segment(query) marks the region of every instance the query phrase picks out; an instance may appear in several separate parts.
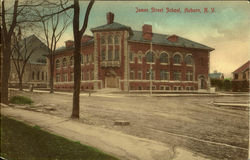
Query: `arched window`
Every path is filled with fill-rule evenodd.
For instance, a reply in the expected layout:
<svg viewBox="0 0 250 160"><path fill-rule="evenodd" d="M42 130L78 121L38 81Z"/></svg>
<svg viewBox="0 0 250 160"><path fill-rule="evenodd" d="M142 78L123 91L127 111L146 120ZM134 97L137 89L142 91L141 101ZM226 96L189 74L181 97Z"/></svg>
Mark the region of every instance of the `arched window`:
<svg viewBox="0 0 250 160"><path fill-rule="evenodd" d="M109 44L113 44L113 38L110 34L110 36L108 36L108 42Z"/></svg>
<svg viewBox="0 0 250 160"><path fill-rule="evenodd" d="M103 35L101 38L101 44L105 44L105 37Z"/></svg>
<svg viewBox="0 0 250 160"><path fill-rule="evenodd" d="M188 65L192 65L193 63L193 59L191 55L187 55L185 59L185 63Z"/></svg>
<svg viewBox="0 0 250 160"><path fill-rule="evenodd" d="M162 53L160 56L160 63L168 63L168 57L167 53Z"/></svg>
<svg viewBox="0 0 250 160"><path fill-rule="evenodd" d="M119 37L117 36L114 37L115 44L119 44Z"/></svg>
<svg viewBox="0 0 250 160"><path fill-rule="evenodd" d="M63 58L63 63L62 61L63 67L65 67L67 66L67 62L66 58Z"/></svg>
<svg viewBox="0 0 250 160"><path fill-rule="evenodd" d="M147 51L146 58L146 62L150 62L153 63L154 61L154 53L150 51L148 53Z"/></svg>
<svg viewBox="0 0 250 160"><path fill-rule="evenodd" d="M56 61L56 68L60 68L60 60L58 58Z"/></svg>
<svg viewBox="0 0 250 160"><path fill-rule="evenodd" d="M73 66L74 62L73 57L72 55L70 58L70 66Z"/></svg>
<svg viewBox="0 0 250 160"><path fill-rule="evenodd" d="M179 54L176 54L176 56L175 54L173 58L174 64L181 64L181 56Z"/></svg>

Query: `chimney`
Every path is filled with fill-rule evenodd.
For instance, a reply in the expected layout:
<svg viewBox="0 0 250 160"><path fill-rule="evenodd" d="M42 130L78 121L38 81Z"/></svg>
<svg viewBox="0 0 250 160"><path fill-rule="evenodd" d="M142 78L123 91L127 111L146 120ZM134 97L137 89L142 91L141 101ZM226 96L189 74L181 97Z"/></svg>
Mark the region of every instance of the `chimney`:
<svg viewBox="0 0 250 160"><path fill-rule="evenodd" d="M171 42L177 42L178 40L178 36L176 35L170 35L172 36L168 36L167 39Z"/></svg>
<svg viewBox="0 0 250 160"><path fill-rule="evenodd" d="M65 41L65 45L67 49L68 48L74 47L74 41L70 40L66 40L68 41Z"/></svg>
<svg viewBox="0 0 250 160"><path fill-rule="evenodd" d="M142 35L145 40L152 40L153 33L152 32L152 25L144 24L142 28L143 35Z"/></svg>
<svg viewBox="0 0 250 160"><path fill-rule="evenodd" d="M107 19L107 24L112 24L114 20L114 14L112 12L108 12L106 15Z"/></svg>
<svg viewBox="0 0 250 160"><path fill-rule="evenodd" d="M84 43L92 39L93 39L93 37L88 35L83 35L81 41L83 43Z"/></svg>

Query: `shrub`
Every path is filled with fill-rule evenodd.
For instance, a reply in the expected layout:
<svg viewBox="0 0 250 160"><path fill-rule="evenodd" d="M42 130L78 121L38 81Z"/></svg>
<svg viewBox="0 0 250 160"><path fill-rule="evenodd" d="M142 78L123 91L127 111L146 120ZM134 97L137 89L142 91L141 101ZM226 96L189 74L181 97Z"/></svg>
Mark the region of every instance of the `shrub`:
<svg viewBox="0 0 250 160"><path fill-rule="evenodd" d="M33 102L30 98L22 96L14 96L10 98L10 102L14 104L32 104Z"/></svg>

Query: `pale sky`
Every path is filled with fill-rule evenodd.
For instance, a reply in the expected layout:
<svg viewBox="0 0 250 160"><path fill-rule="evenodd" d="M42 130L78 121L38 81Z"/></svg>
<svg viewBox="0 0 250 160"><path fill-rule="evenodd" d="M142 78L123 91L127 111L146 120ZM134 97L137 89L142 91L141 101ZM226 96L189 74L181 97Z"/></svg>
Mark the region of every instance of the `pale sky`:
<svg viewBox="0 0 250 160"><path fill-rule="evenodd" d="M208 2L202 1L184 2L176 1L178 2L170 1L124 1L126 2L118 1L96 1L91 11L89 19L89 23L86 34L92 35L91 28L106 24L106 13L110 11L114 13L115 15L114 21L131 27L134 30L141 30L143 24L151 24L154 33L169 34L175 34L180 36L208 46L216 49L211 52L210 65L210 72L216 70L225 74L226 77L231 76L231 72L232 72L250 59L250 5L248 1L240 1L236 2L226 1L217 1ZM73 34L72 25L70 25L58 44L58 47L63 46L65 41L70 39L73 40ZM85 12L88 2L81 2L81 21L83 21ZM185 8L200 9L202 13L184 13ZM166 13L166 8L171 8L180 9L183 13ZM159 8L159 9L163 8L163 13L151 13L151 7ZM145 9L148 8L149 12L136 13L136 7ZM204 8L209 8L210 13L203 13ZM214 8L214 12L211 13L211 8Z"/></svg>

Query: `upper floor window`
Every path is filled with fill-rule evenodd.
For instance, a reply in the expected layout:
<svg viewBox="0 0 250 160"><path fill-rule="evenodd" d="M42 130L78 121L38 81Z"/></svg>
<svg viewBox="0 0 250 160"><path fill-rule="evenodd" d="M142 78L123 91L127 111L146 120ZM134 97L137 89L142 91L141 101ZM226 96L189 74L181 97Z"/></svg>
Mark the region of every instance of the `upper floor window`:
<svg viewBox="0 0 250 160"><path fill-rule="evenodd" d="M181 64L181 56L179 54L176 54L176 56L175 54L173 58L174 64Z"/></svg>
<svg viewBox="0 0 250 160"><path fill-rule="evenodd" d="M138 56L138 63L142 63L142 55L140 53Z"/></svg>
<svg viewBox="0 0 250 160"><path fill-rule="evenodd" d="M56 82L60 82L60 74L58 72L56 75Z"/></svg>
<svg viewBox="0 0 250 160"><path fill-rule="evenodd" d="M168 70L160 70L160 80L168 80L169 79L169 75L167 71Z"/></svg>
<svg viewBox="0 0 250 160"><path fill-rule="evenodd" d="M134 71L130 71L130 79L133 80L134 80L135 76L134 78Z"/></svg>
<svg viewBox="0 0 250 160"><path fill-rule="evenodd" d="M56 68L60 68L60 60L58 58L56 61Z"/></svg>
<svg viewBox="0 0 250 160"><path fill-rule="evenodd" d="M193 63L193 59L191 55L187 55L185 59L185 63L188 65L192 65Z"/></svg>
<svg viewBox="0 0 250 160"><path fill-rule="evenodd" d="M101 60L104 61L105 61L106 57L106 53L105 50L102 50L101 53Z"/></svg>
<svg viewBox="0 0 250 160"><path fill-rule="evenodd" d="M130 62L133 62L134 60L134 56L133 52L130 52L129 57Z"/></svg>
<svg viewBox="0 0 250 160"><path fill-rule="evenodd" d="M163 63L168 63L168 57L167 53L162 53L160 56L160 62Z"/></svg>
<svg viewBox="0 0 250 160"><path fill-rule="evenodd" d="M116 49L115 52L115 59L116 61L119 60L119 49Z"/></svg>
<svg viewBox="0 0 250 160"><path fill-rule="evenodd" d="M154 53L150 51L148 53L147 51L146 58L146 62L148 62L153 63L154 61Z"/></svg>
<svg viewBox="0 0 250 160"><path fill-rule="evenodd" d="M112 56L113 58L112 51L110 48L108 51L108 61L112 61Z"/></svg>
<svg viewBox="0 0 250 160"><path fill-rule="evenodd" d="M70 66L73 66L74 63L73 56L71 56L70 61Z"/></svg>
<svg viewBox="0 0 250 160"><path fill-rule="evenodd" d="M103 36L101 36L101 44L105 44L105 37Z"/></svg>
<svg viewBox="0 0 250 160"><path fill-rule="evenodd" d="M119 37L117 36L114 37L115 44L119 44Z"/></svg>
<svg viewBox="0 0 250 160"><path fill-rule="evenodd" d="M89 55L87 53L86 57L86 61L88 64L89 60Z"/></svg>
<svg viewBox="0 0 250 160"><path fill-rule="evenodd" d="M81 54L81 64L85 63L84 62L84 55Z"/></svg>
<svg viewBox="0 0 250 160"><path fill-rule="evenodd" d="M86 72L82 71L81 76L81 80L84 80L84 76L85 78L84 73Z"/></svg>
<svg viewBox="0 0 250 160"><path fill-rule="evenodd" d="M147 70L146 75L146 80L150 80L150 74L151 76L151 80L154 80L155 78L155 74L154 70L151 70L151 73L150 70Z"/></svg>
<svg viewBox="0 0 250 160"><path fill-rule="evenodd" d="M35 73L36 72L32 71L32 80L36 79L35 78Z"/></svg>
<svg viewBox="0 0 250 160"><path fill-rule="evenodd" d="M142 71L138 71L137 79L141 80L142 78Z"/></svg>
<svg viewBox="0 0 250 160"><path fill-rule="evenodd" d="M113 44L113 38L110 34L110 36L108 36L108 42L109 44Z"/></svg>
<svg viewBox="0 0 250 160"><path fill-rule="evenodd" d="M67 66L67 62L66 58L63 58L63 62L62 63L63 67L66 67Z"/></svg>
<svg viewBox="0 0 250 160"><path fill-rule="evenodd" d="M173 72L173 80L181 80L181 72L177 71Z"/></svg>
<svg viewBox="0 0 250 160"><path fill-rule="evenodd" d="M41 79L40 78L40 72L38 70L37 75L37 80Z"/></svg>
<svg viewBox="0 0 250 160"><path fill-rule="evenodd" d="M238 74L236 72L234 75L234 79L238 79Z"/></svg>
<svg viewBox="0 0 250 160"><path fill-rule="evenodd" d="M186 80L189 81L193 81L193 72L191 71L187 71L186 74Z"/></svg>

